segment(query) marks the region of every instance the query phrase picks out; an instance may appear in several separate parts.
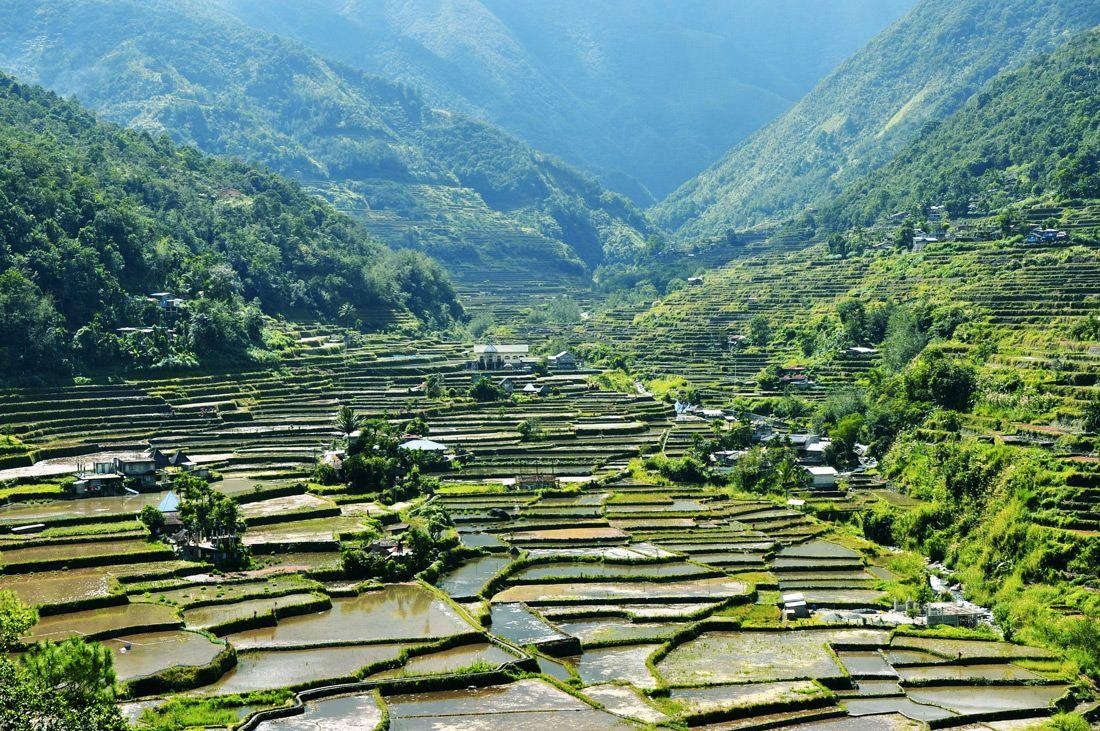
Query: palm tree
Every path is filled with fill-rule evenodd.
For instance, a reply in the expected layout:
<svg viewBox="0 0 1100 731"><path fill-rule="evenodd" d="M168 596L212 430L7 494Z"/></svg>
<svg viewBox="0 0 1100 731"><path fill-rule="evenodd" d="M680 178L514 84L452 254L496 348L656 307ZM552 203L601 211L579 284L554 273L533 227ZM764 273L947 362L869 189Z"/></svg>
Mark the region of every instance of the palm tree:
<svg viewBox="0 0 1100 731"><path fill-rule="evenodd" d="M335 416L335 427L345 438L349 438L351 434L358 430L360 425L360 417L355 413L351 407L347 405L342 405Z"/></svg>

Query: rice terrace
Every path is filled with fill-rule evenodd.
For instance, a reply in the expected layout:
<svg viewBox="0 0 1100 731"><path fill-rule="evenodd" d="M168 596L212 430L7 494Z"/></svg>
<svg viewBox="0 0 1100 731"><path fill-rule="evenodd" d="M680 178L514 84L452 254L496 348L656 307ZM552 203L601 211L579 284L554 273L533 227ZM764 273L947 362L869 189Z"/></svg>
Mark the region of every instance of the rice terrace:
<svg viewBox="0 0 1100 731"><path fill-rule="evenodd" d="M574 729L1079 731L1100 725L1100 7L1090 0L898 0L804 3L476 0L454 3L71 0L0 0L0 260L0 731Z"/></svg>

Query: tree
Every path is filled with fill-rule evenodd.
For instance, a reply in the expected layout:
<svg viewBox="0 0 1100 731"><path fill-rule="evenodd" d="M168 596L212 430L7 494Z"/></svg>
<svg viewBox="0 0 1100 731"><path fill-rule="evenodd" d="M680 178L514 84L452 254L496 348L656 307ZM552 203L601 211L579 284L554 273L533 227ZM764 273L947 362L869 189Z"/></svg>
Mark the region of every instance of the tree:
<svg viewBox="0 0 1100 731"><path fill-rule="evenodd" d="M27 630L34 626L38 619L38 614L34 609L23 604L13 590L0 590L0 656L16 645Z"/></svg>
<svg viewBox="0 0 1100 731"><path fill-rule="evenodd" d="M808 485L808 474L796 461L789 452L777 461L772 470L772 478L777 489L784 494L803 489Z"/></svg>
<svg viewBox="0 0 1100 731"><path fill-rule="evenodd" d="M160 535L166 524L166 520L164 514L154 506L147 505L142 508L139 514L139 519L145 526L153 537Z"/></svg>
<svg viewBox="0 0 1100 731"><path fill-rule="evenodd" d="M441 398L443 391L443 376L437 373L433 373L428 376L425 381L425 395L429 398L434 399Z"/></svg>
<svg viewBox="0 0 1100 731"><path fill-rule="evenodd" d="M360 418L349 405L342 405L337 412L335 418L335 427L338 432L343 435L345 439L349 438L360 426Z"/></svg>
<svg viewBox="0 0 1100 731"><path fill-rule="evenodd" d="M391 489L396 483L400 473L398 461L393 458L382 456L373 456L369 454L354 454L344 460L344 474L350 488L357 492L380 492Z"/></svg>
<svg viewBox="0 0 1100 731"><path fill-rule="evenodd" d="M748 338L751 344L759 347L763 347L767 345L771 338L772 332L770 323L767 317L762 314L756 314L750 320L748 326Z"/></svg>
<svg viewBox="0 0 1100 731"><path fill-rule="evenodd" d="M977 376L973 366L949 357L940 350L932 350L913 362L904 374L904 385L907 398L911 401L932 403L943 408L962 412L969 409L976 385Z"/></svg>
<svg viewBox="0 0 1100 731"><path fill-rule="evenodd" d="M526 441L537 441L542 439L545 435L545 430L540 419L536 417L530 417L519 422L517 429L520 435L521 440Z"/></svg>
<svg viewBox="0 0 1100 731"><path fill-rule="evenodd" d="M481 377L473 384L469 390L469 396L479 402L486 402L499 400L504 397L501 389L486 377Z"/></svg>
<svg viewBox="0 0 1100 731"><path fill-rule="evenodd" d="M64 349L62 337L63 320L51 301L32 281L15 269L9 269L0 274L0 372L15 375L57 371L64 363Z"/></svg>
<svg viewBox="0 0 1100 731"><path fill-rule="evenodd" d="M100 645L73 638L60 643L42 643L33 647L17 661L7 656L23 634L37 621L37 612L21 603L13 591L0 591L0 728L12 731L124 731L127 727L115 702L114 690L115 678L109 651Z"/></svg>
<svg viewBox="0 0 1100 731"><path fill-rule="evenodd" d="M404 428L405 433L420 436L427 436L430 432L430 427L424 418L418 415L417 417L409 421Z"/></svg>
<svg viewBox="0 0 1100 731"><path fill-rule="evenodd" d="M847 243L844 238L840 233L832 233L827 240L827 245L829 253L837 256L846 257L848 253L848 248Z"/></svg>
<svg viewBox="0 0 1100 731"><path fill-rule="evenodd" d="M1100 395L1094 394L1092 398L1085 404L1084 411L1083 427L1086 432L1094 433L1100 432Z"/></svg>
<svg viewBox="0 0 1100 731"><path fill-rule="evenodd" d="M906 366L927 344L927 337L916 314L910 308L898 307L891 312L887 325L882 349L884 366L897 372Z"/></svg>
<svg viewBox="0 0 1100 731"><path fill-rule="evenodd" d="M830 430L829 435L832 442L829 455L831 464L835 466L853 464L857 459L855 448L863 428L863 416L858 413L852 413L840 419L834 427Z"/></svg>
<svg viewBox="0 0 1100 731"><path fill-rule="evenodd" d="M180 497L180 519L192 544L208 541L216 548L215 561L220 564L236 565L247 561L247 553L242 540L246 527L239 505L230 497L211 488L207 482L189 475L178 475L172 485Z"/></svg>

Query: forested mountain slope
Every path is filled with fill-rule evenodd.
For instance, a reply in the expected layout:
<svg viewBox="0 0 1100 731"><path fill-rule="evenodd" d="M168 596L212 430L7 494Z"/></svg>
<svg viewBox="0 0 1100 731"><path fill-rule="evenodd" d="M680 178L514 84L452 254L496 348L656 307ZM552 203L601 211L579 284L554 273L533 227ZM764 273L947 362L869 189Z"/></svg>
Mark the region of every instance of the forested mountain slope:
<svg viewBox="0 0 1100 731"><path fill-rule="evenodd" d="M467 264L484 273L500 266L575 273L637 248L649 231L642 212L586 177L485 124L430 106L413 90L327 61L291 42L251 29L213 11L204 3L139 2L128 0L9 0L0 4L6 21L0 31L0 66L63 94L72 94L116 122L145 129L167 131L176 141L195 144L204 151L263 162L330 198L339 209L354 213L388 244L422 247L449 265Z"/></svg>
<svg viewBox="0 0 1100 731"><path fill-rule="evenodd" d="M1100 5L1090 0L926 0L834 71L790 111L730 151L724 159L674 193L656 209L657 220L686 237L714 235L735 228L783 218L810 204L819 204L862 175L885 164L927 124L951 114L996 74L1019 66L1037 54L1047 52L1100 22Z"/></svg>
<svg viewBox="0 0 1100 731"><path fill-rule="evenodd" d="M1049 56L1038 57L1020 69L999 75L954 114L926 129L913 143L901 150L890 164L854 183L817 215L818 221L836 229L868 224L895 211L927 212L933 206L944 206L948 215L959 216L971 211L995 210L1027 196L1049 192L1064 198L1100 198L1100 27L1086 32Z"/></svg>
<svg viewBox="0 0 1100 731"><path fill-rule="evenodd" d="M390 252L349 219L277 174L240 163L221 161L155 136L102 123L75 103L0 75L0 372L6 378L86 368L172 367L260 358L272 343L264 316L274 314L336 317L340 312L380 323L408 310L442 325L462 312L438 266L419 254ZM146 296L161 290L185 301L162 310Z"/></svg>
<svg viewBox="0 0 1100 731"><path fill-rule="evenodd" d="M661 0L639 3L632 0L443 0L411 3L400 0L298 0L290 3L261 0L213 0L250 24L299 40L325 56L421 88L432 102L497 124L537 147L597 173L610 186L644 204L661 197L717 159L729 147L789 107L844 58L912 6L913 0L834 0L826 3L803 0Z"/></svg>

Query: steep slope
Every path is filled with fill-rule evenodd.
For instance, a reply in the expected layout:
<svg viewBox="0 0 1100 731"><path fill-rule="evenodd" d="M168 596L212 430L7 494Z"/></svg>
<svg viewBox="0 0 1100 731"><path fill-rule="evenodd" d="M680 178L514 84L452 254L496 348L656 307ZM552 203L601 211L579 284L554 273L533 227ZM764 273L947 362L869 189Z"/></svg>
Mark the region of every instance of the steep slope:
<svg viewBox="0 0 1100 731"><path fill-rule="evenodd" d="M440 0L411 3L400 0L309 0L275 3L264 0L214 0L248 23L301 41L322 54L367 71L413 84L437 104L498 124L535 146L599 174L603 182L645 204L662 196L718 158L729 147L794 103L832 68L911 6L914 0L836 0L826 3L799 0L744 0L734 3L711 0L663 0L641 3L630 0Z"/></svg>
<svg viewBox="0 0 1100 731"><path fill-rule="evenodd" d="M1090 0L1056 0L1040 3L1029 0L926 0L834 71L790 111L729 152L723 160L672 194L656 210L656 218L685 237L707 236L784 217L810 204L819 203L858 177L885 164L929 122L948 116L995 74L1020 65L1036 54L1048 52L1075 34L1100 23L1100 5Z"/></svg>
<svg viewBox="0 0 1100 731"><path fill-rule="evenodd" d="M270 343L263 314L348 316L385 324L410 310L442 325L462 312L437 266L421 256L390 252L351 221L283 177L242 163L220 161L161 138L105 124L72 102L0 74L0 373L7 377L80 367L185 366L200 360L212 363L259 357ZM147 293L164 290L185 302L150 303Z"/></svg>
<svg viewBox="0 0 1100 731"><path fill-rule="evenodd" d="M954 114L924 131L915 141L899 152L890 164L852 184L817 216L819 221L833 227L865 226L894 211L909 210L927 213L931 206L943 206L949 216L996 209L1030 195L1049 192L1065 198L1100 198L1100 27L1086 32L1050 55L1035 59L1020 69L999 75Z"/></svg>
<svg viewBox="0 0 1100 731"><path fill-rule="evenodd" d="M168 133L177 141L194 144L205 151L261 161L328 197L339 209L353 213L389 244L421 247L458 269L463 263L477 269L516 268L575 274L639 246L649 230L644 216L627 201L566 166L536 152L496 128L429 106L416 92L323 59L294 44L208 13L207 4L93 0L10 0L2 4L6 22L0 30L0 65L62 94L73 94L118 123Z"/></svg>

